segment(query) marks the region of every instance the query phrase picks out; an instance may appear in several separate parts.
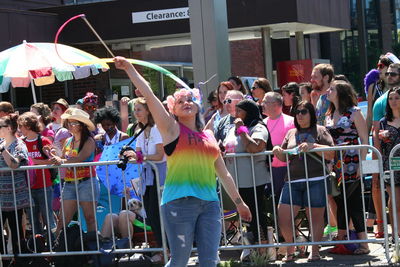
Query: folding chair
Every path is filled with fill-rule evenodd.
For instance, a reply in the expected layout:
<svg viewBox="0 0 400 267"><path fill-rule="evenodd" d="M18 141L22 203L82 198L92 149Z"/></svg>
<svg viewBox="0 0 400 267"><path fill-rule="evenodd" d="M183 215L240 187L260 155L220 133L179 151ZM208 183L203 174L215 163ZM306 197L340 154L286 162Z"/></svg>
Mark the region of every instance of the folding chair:
<svg viewBox="0 0 400 267"><path fill-rule="evenodd" d="M226 192L224 188L221 189L221 190L223 209L223 221L225 224L225 228L224 227L222 228L221 239L221 245L225 245L225 236L226 234L226 244L229 245L233 245L233 243L232 242L236 235L240 233L240 231L237 225L239 220L239 215L234 204ZM225 229L225 234L224 234L223 230ZM228 225L226 224L229 223Z"/></svg>

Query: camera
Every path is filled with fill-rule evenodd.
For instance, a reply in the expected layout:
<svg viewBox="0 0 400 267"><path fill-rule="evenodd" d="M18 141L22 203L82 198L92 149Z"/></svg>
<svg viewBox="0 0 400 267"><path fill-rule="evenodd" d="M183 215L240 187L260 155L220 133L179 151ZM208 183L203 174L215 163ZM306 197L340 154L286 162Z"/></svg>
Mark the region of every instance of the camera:
<svg viewBox="0 0 400 267"><path fill-rule="evenodd" d="M131 147L126 145L124 146L123 146L119 153L119 157L120 159L118 163L117 162L117 167L123 170L125 170L127 166L128 161L129 163L129 158L124 155L124 152L127 151L131 150L133 151L135 150Z"/></svg>

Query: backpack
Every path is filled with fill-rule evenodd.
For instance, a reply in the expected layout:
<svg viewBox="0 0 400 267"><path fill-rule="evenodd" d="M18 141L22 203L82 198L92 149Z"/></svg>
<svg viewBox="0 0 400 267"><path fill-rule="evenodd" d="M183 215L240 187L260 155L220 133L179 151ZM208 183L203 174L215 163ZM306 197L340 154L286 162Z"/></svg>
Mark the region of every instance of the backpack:
<svg viewBox="0 0 400 267"><path fill-rule="evenodd" d="M268 137L266 145L266 151L271 151L273 150L273 146L272 142L271 135L267 126L265 125L267 124L264 124L266 129L267 129L268 135ZM269 158L271 158L271 164L274 156L273 155L269 155L269 157L268 155L266 161L266 165L268 169L269 172L270 163Z"/></svg>
<svg viewBox="0 0 400 267"><path fill-rule="evenodd" d="M40 133L38 135L38 149L39 151L45 159L46 159L50 158L44 153L43 148L42 137ZM50 173L52 182L56 179L58 174L58 170L55 168L52 168L48 169Z"/></svg>
<svg viewBox="0 0 400 267"><path fill-rule="evenodd" d="M84 240L84 233L80 229L79 224L74 224L67 227L64 235L64 229L61 230L55 242L53 249L56 252L66 252L65 241L65 237L66 235L66 240L68 251L82 251L81 242L81 235ZM53 257L53 260L55 267L84 266L87 262L87 256L83 255L81 256L76 255L72 256L57 256Z"/></svg>

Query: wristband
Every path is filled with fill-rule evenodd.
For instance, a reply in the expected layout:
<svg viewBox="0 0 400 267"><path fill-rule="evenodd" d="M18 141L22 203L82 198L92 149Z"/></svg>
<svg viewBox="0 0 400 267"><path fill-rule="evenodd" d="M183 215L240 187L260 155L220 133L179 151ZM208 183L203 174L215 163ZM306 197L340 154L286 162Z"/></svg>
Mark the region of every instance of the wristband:
<svg viewBox="0 0 400 267"><path fill-rule="evenodd" d="M237 135L239 135L243 133L247 133L248 135L249 131L248 128L245 126L240 126L236 131Z"/></svg>
<svg viewBox="0 0 400 267"><path fill-rule="evenodd" d="M144 157L141 151L137 151L139 152L136 152L136 162L140 164L143 163Z"/></svg>

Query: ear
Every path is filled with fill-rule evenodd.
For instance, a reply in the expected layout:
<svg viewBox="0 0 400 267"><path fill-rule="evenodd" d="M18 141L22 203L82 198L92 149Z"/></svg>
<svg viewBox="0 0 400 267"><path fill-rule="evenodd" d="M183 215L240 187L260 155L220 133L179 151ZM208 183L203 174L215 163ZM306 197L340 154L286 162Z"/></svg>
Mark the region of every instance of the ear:
<svg viewBox="0 0 400 267"><path fill-rule="evenodd" d="M327 75L323 76L323 78L324 84L328 84L329 82L328 83L329 77L329 75Z"/></svg>

